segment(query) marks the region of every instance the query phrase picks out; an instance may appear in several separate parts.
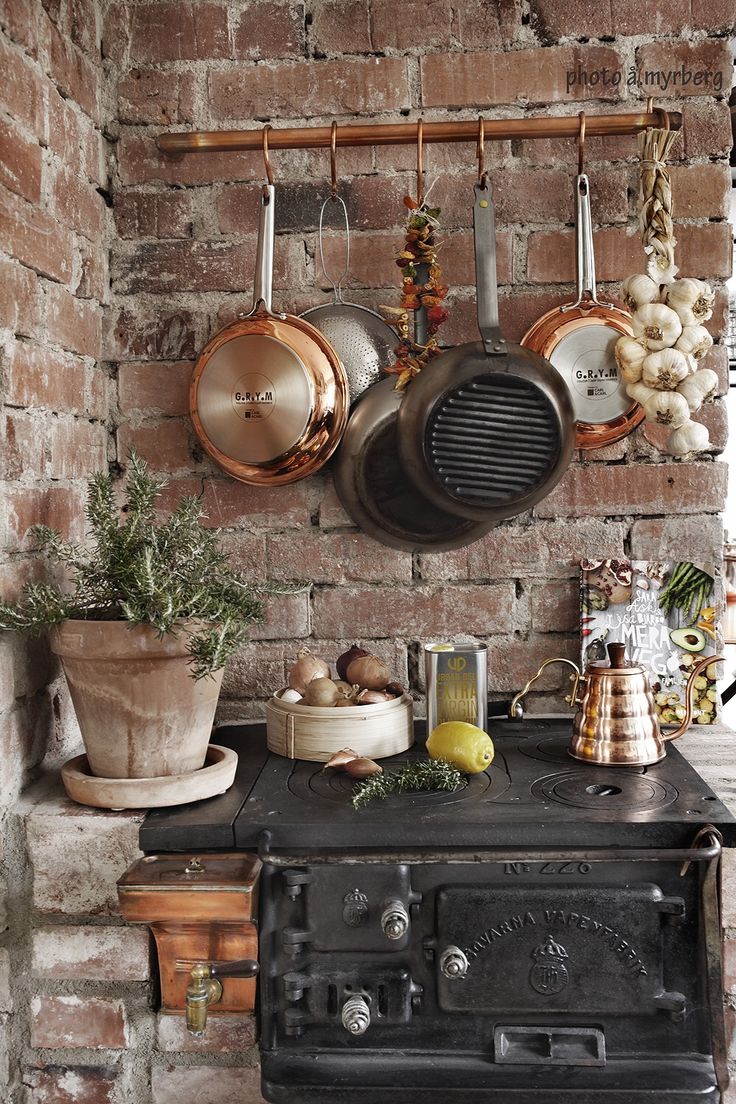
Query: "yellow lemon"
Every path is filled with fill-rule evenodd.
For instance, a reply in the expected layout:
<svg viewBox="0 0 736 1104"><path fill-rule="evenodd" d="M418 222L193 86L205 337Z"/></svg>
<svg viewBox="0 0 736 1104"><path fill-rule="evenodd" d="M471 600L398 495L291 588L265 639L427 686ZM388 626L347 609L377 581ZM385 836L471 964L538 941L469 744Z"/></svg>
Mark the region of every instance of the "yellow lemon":
<svg viewBox="0 0 736 1104"><path fill-rule="evenodd" d="M490 737L481 729L474 725L460 721L447 721L435 727L429 737L426 745L429 756L433 759L445 760L463 772L471 774L482 772L492 763L494 755L494 746Z"/></svg>

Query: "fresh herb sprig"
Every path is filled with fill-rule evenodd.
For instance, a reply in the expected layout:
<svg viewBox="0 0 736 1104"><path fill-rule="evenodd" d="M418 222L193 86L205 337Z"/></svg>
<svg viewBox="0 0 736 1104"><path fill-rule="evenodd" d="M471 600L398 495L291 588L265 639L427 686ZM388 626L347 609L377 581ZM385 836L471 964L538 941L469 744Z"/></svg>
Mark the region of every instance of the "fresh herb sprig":
<svg viewBox="0 0 736 1104"><path fill-rule="evenodd" d="M459 789L463 780L461 772L444 760L427 760L411 761L398 770L390 771L374 774L356 788L352 801L353 805L357 810L376 798L385 799L389 794L413 791L453 791Z"/></svg>
<svg viewBox="0 0 736 1104"><path fill-rule="evenodd" d="M702 608L708 605L708 600L713 588L713 578L707 573L690 562L681 562L675 566L668 582L659 595L659 605L667 617L673 609L679 610L688 626L696 623Z"/></svg>

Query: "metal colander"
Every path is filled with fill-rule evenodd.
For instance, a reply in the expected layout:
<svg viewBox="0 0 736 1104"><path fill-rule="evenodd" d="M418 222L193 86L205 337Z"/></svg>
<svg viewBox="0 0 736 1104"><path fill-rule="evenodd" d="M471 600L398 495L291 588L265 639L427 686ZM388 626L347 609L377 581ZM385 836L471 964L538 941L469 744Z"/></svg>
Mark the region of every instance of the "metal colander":
<svg viewBox="0 0 736 1104"><path fill-rule="evenodd" d="M300 315L317 328L327 339L338 355L347 374L351 403L378 380L381 370L389 366L395 358L394 351L398 342L396 334L377 312L359 305L345 302L342 297L342 284L348 278L350 261L350 234L346 205L339 196L335 195L324 201L320 214L319 229L319 251L322 270L333 285L333 302L308 309ZM332 200L341 204L345 221L346 244L344 269L338 280L333 281L326 270L323 248L323 217L326 204Z"/></svg>

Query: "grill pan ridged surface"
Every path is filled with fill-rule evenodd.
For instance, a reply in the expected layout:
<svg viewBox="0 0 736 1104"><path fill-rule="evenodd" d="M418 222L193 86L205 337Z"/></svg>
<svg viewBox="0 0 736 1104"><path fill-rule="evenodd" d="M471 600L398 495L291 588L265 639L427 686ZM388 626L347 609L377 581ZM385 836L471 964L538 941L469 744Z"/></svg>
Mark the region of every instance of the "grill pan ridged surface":
<svg viewBox="0 0 736 1104"><path fill-rule="evenodd" d="M448 393L436 404L428 420L425 445L428 462L447 492L457 500L490 507L503 504L527 495L544 480L557 462L561 447L560 427L554 407L544 392L531 381L504 373L491 374L485 373Z"/></svg>

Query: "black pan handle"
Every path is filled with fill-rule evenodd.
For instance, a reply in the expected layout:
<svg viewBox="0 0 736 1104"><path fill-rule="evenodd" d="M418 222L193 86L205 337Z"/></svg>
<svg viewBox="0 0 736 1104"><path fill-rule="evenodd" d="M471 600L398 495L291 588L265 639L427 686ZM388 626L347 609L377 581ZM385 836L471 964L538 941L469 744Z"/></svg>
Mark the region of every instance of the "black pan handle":
<svg viewBox="0 0 736 1104"><path fill-rule="evenodd" d="M495 215L490 182L476 183L474 188L475 198L473 213L474 241L477 293L477 314L478 324L485 351L488 356L505 356L507 352L506 343L501 333L499 321L496 259L496 242Z"/></svg>

